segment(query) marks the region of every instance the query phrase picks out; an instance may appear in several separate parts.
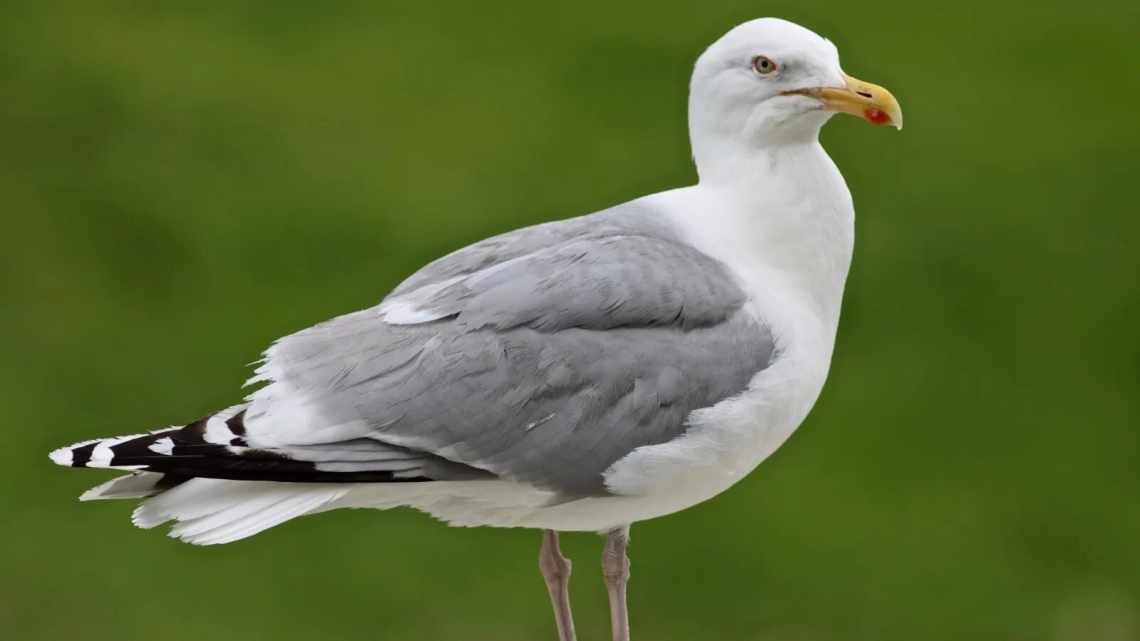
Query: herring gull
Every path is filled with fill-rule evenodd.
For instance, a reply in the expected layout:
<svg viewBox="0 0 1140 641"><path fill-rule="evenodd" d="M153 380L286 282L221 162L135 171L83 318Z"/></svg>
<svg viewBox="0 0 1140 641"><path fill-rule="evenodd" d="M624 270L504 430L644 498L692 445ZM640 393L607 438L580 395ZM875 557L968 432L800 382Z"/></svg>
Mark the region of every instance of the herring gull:
<svg viewBox="0 0 1140 641"><path fill-rule="evenodd" d="M854 211L848 187L818 140L820 129L835 112L853 113L875 124L903 125L899 105L887 90L844 74L833 43L798 25L769 17L738 25L706 49L695 65L690 88L689 127L698 184L650 195L590 215L529 227L484 240L443 257L415 272L374 307L341 316L280 339L268 349L251 382L263 384L242 402L184 426L79 443L50 453L58 465L131 471L84 493L81 500L143 498L132 520L145 529L173 520L170 535L194 544L220 544L242 539L299 516L338 509L414 507L456 526L526 527L543 530L539 564L549 591L561 640L575 639L568 592L570 564L559 551L558 531L605 533L603 564L615 641L628 640L626 549L630 524L682 510L727 490L777 449L805 418L821 390L829 368L853 246Z"/></svg>

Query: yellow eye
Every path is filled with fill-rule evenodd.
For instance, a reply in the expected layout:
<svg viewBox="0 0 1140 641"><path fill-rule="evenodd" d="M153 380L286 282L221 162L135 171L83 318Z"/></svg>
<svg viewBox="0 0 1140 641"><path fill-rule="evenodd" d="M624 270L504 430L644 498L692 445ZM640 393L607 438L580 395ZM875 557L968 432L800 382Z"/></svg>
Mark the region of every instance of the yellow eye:
<svg viewBox="0 0 1140 641"><path fill-rule="evenodd" d="M760 55L753 58L752 63L752 67L758 74L765 75L769 75L774 73L779 69L779 65L774 60L762 55Z"/></svg>

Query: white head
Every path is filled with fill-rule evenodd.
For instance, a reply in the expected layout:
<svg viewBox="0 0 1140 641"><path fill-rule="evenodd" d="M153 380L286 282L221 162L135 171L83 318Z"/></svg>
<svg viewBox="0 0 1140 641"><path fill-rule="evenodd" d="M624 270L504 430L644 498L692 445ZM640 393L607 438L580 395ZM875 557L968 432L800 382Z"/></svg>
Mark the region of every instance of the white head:
<svg viewBox="0 0 1140 641"><path fill-rule="evenodd" d="M763 18L740 24L711 45L697 61L691 81L689 107L690 136L699 171L727 162L760 149L782 145L817 142L820 128L836 112L853 113L875 124L891 124L901 129L902 115L896 100L887 89L849 77L841 70L837 49L830 41L796 24L775 18Z"/></svg>

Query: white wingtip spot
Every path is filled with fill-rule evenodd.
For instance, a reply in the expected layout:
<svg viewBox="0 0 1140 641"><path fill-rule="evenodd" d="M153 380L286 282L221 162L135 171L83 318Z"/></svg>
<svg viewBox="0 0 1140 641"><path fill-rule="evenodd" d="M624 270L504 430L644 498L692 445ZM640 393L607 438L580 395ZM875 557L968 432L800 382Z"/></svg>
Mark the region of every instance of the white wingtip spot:
<svg viewBox="0 0 1140 641"><path fill-rule="evenodd" d="M73 460L72 447L64 447L54 450L49 454L49 458L55 463L62 466L71 466Z"/></svg>
<svg viewBox="0 0 1140 641"><path fill-rule="evenodd" d="M84 446L99 442L104 439L91 439L71 444L68 446L56 449L49 454L49 458L54 462L63 466L72 466L74 461L74 450Z"/></svg>
<svg viewBox="0 0 1140 641"><path fill-rule="evenodd" d="M126 441L146 435L147 434L134 434L105 439L99 442L94 449L88 462L87 467L97 468L98 467L109 467L114 457L114 454L111 448ZM121 466L126 468L129 466Z"/></svg>
<svg viewBox="0 0 1140 641"><path fill-rule="evenodd" d="M212 444L225 445L229 444L236 435L231 431L220 413L208 419L203 437L205 441Z"/></svg>
<svg viewBox="0 0 1140 641"><path fill-rule="evenodd" d="M149 450L158 454L168 456L173 454L174 445L173 441L169 436L164 438L160 439L148 446Z"/></svg>

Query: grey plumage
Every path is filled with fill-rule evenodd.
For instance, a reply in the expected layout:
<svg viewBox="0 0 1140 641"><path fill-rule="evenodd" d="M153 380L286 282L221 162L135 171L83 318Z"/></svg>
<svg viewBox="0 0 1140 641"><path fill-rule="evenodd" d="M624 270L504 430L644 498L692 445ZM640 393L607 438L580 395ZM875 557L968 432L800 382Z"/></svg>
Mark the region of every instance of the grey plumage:
<svg viewBox="0 0 1140 641"><path fill-rule="evenodd" d="M743 309L744 297L723 265L679 240L654 212L635 204L572 220L541 225L494 237L435 261L400 285L386 300L414 303L417 317L401 325L384 321L384 305L342 316L281 339L269 353L278 382L305 396L308 407L328 425L361 424L363 436L419 450L506 478L528 482L569 497L607 493L602 474L611 464L640 446L664 443L683 433L688 414L742 392L753 375L772 362L774 347L770 332Z"/></svg>

